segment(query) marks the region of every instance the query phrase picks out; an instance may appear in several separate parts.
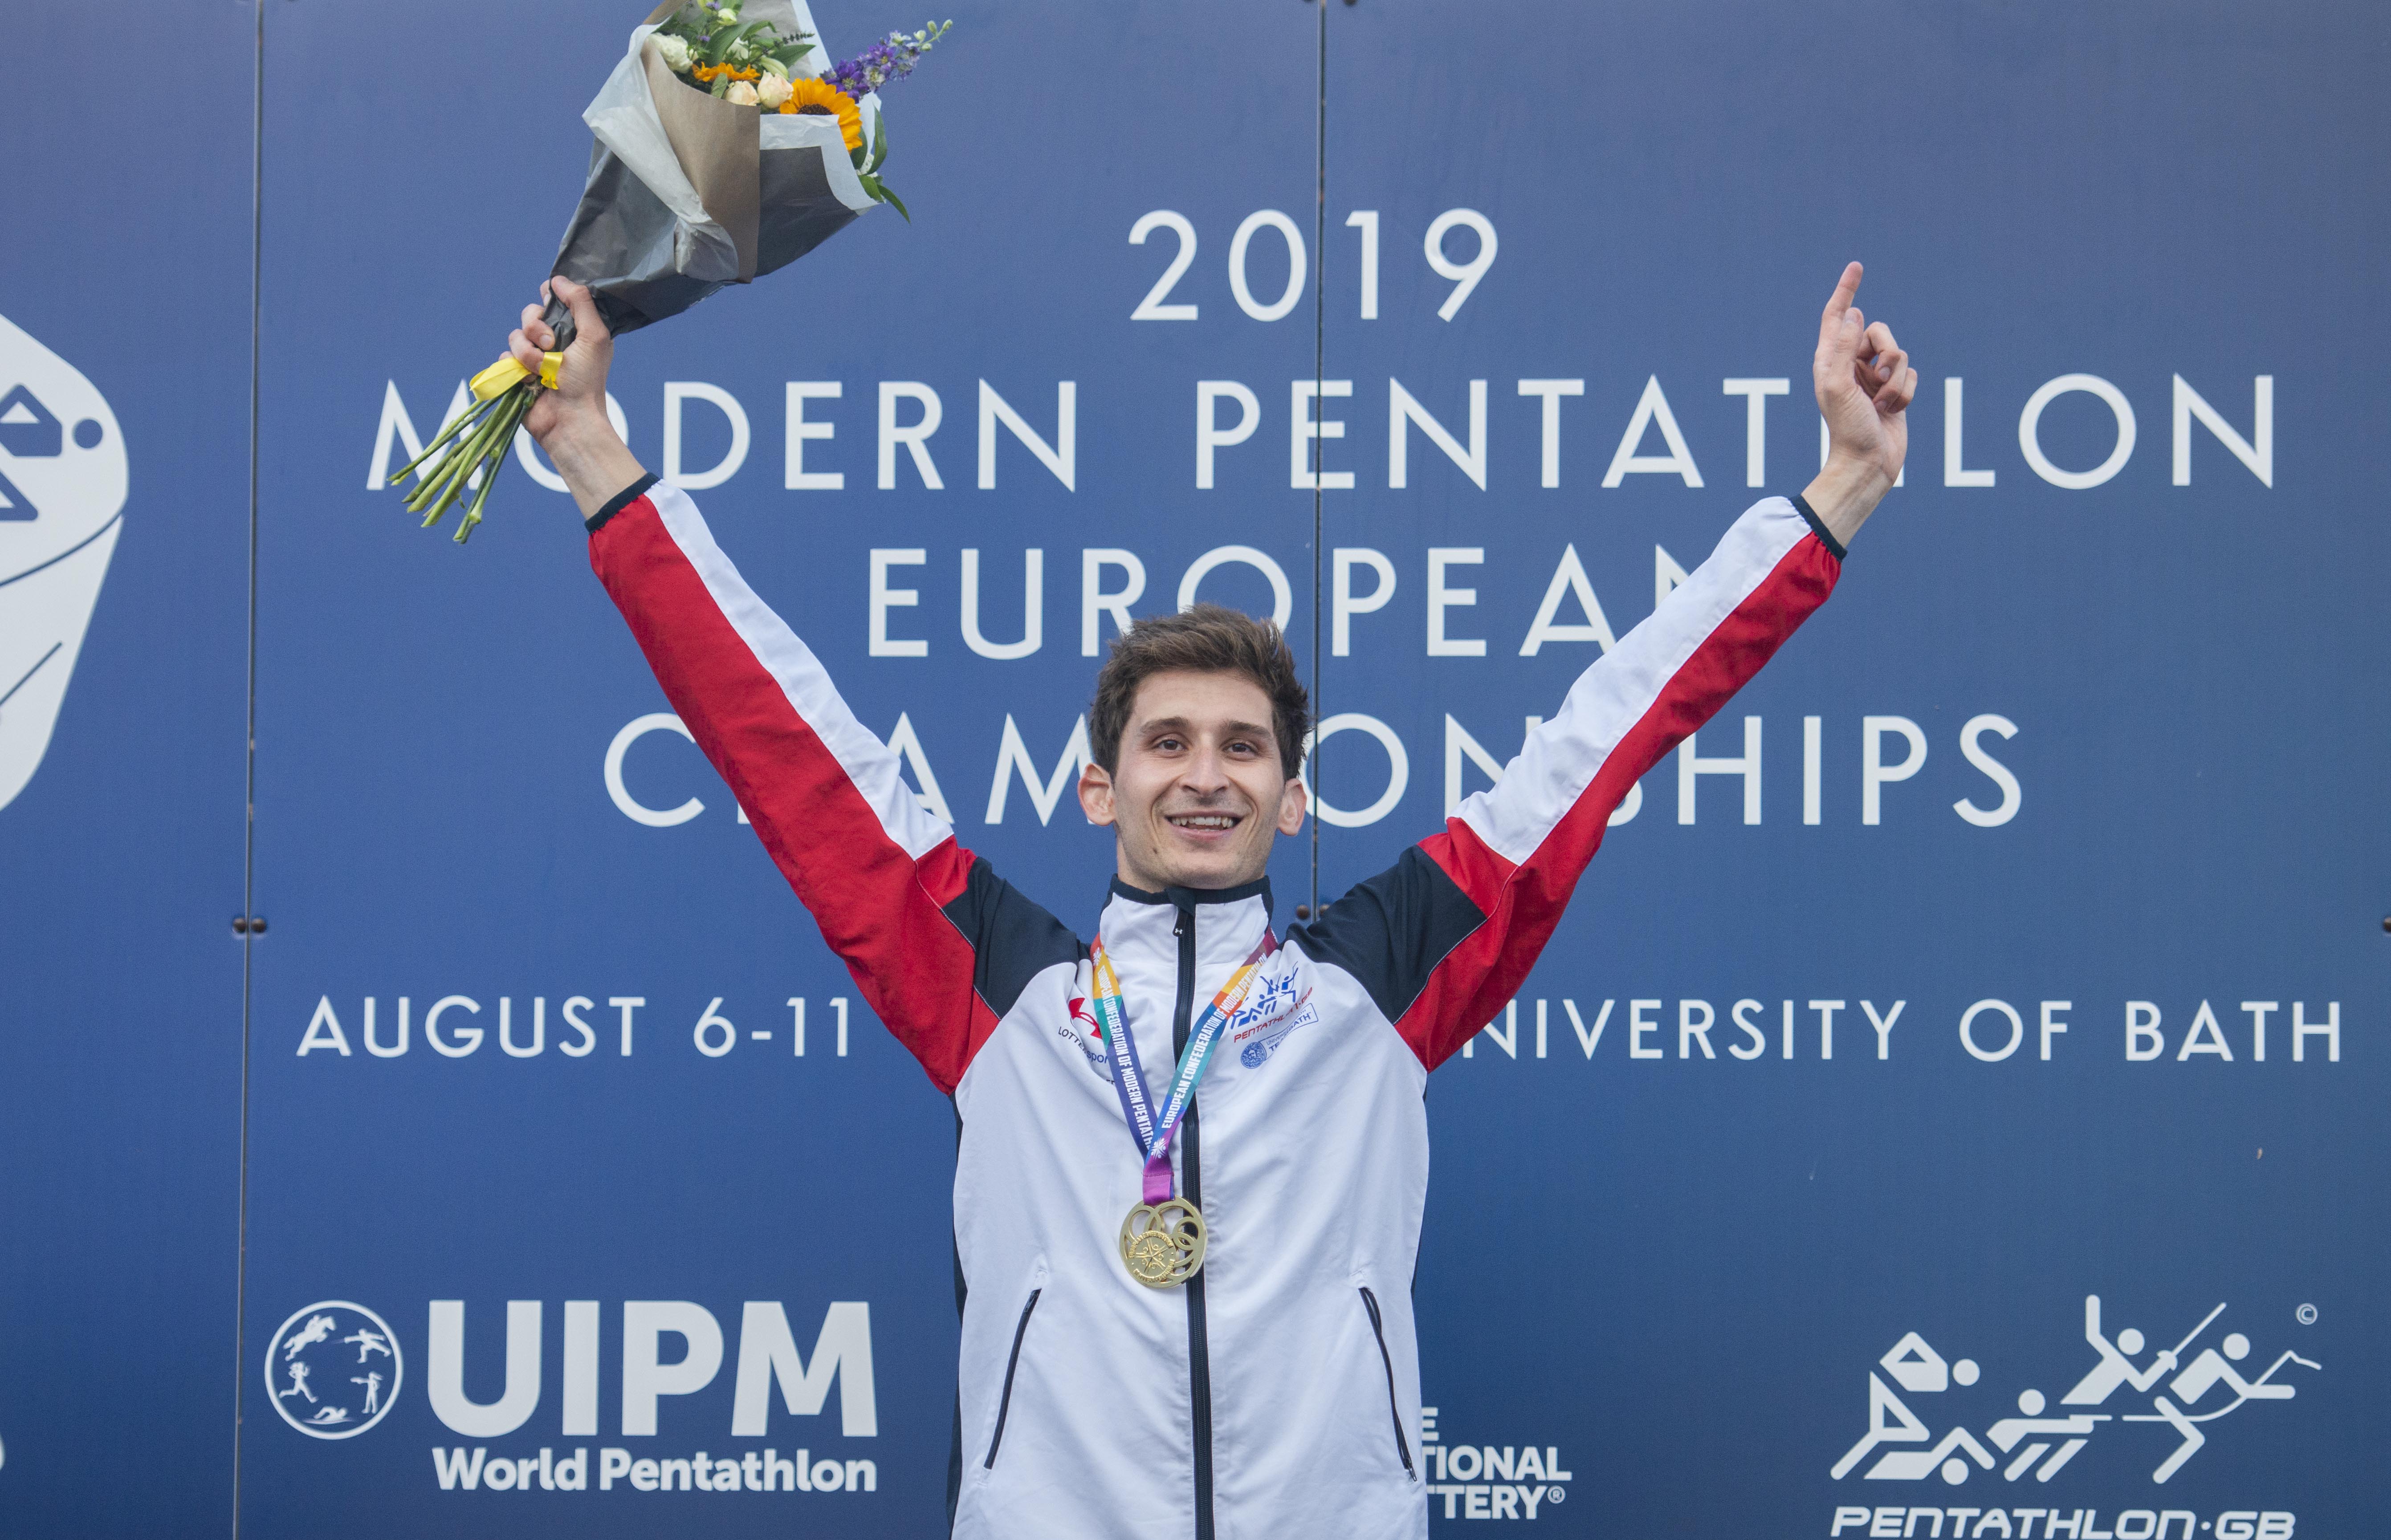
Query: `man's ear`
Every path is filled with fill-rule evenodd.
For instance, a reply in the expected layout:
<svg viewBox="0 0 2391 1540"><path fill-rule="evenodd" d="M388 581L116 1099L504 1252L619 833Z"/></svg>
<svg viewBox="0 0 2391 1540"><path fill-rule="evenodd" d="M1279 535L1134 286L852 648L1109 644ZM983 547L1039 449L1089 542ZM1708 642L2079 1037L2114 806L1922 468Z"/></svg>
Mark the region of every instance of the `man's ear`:
<svg viewBox="0 0 2391 1540"><path fill-rule="evenodd" d="M1303 782L1299 776L1286 782L1279 806L1276 826L1281 834L1293 836L1301 829L1307 809L1307 796Z"/></svg>
<svg viewBox="0 0 2391 1540"><path fill-rule="evenodd" d="M1091 824L1101 827L1113 825L1116 821L1113 783L1110 775L1100 765L1092 763L1084 767L1078 784L1078 795L1084 813Z"/></svg>

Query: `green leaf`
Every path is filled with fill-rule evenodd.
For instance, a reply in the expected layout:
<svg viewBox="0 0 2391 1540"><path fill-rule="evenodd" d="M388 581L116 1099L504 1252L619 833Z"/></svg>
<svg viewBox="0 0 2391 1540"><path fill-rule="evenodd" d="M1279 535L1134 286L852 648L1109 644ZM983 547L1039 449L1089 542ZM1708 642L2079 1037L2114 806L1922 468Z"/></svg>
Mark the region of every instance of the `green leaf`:
<svg viewBox="0 0 2391 1540"><path fill-rule="evenodd" d="M769 22L756 21L743 23L729 32L719 34L714 44L708 47L705 61L709 64L720 64L736 43L760 28L769 26Z"/></svg>
<svg viewBox="0 0 2391 1540"><path fill-rule="evenodd" d="M901 199L875 174L867 173L859 178L869 195L893 208L911 225L910 213Z"/></svg>
<svg viewBox="0 0 2391 1540"><path fill-rule="evenodd" d="M871 153L871 166L875 172L885 162L886 146L885 128L885 117L883 111L874 114L873 133Z"/></svg>
<svg viewBox="0 0 2391 1540"><path fill-rule="evenodd" d="M850 160L852 164L859 173L864 173L868 162L868 153L864 147L858 147L850 150Z"/></svg>

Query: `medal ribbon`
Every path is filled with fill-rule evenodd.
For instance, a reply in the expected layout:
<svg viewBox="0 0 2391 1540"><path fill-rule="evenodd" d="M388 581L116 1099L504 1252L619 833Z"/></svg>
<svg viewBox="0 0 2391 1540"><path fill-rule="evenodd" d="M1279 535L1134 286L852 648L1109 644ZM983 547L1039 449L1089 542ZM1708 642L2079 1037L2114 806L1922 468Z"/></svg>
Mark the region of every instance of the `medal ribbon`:
<svg viewBox="0 0 2391 1540"><path fill-rule="evenodd" d="M1192 1027L1160 1110L1152 1105L1118 976L1100 938L1092 946L1092 993L1114 1070L1114 1080L1131 1132L1144 1160L1144 1192L1146 1204L1165 1202L1173 1195L1173 1180L1169 1155L1170 1141L1190 1105L1221 1032L1240 1007L1258 977L1260 964L1273 947L1267 927L1260 941L1212 999L1199 1020Z"/></svg>

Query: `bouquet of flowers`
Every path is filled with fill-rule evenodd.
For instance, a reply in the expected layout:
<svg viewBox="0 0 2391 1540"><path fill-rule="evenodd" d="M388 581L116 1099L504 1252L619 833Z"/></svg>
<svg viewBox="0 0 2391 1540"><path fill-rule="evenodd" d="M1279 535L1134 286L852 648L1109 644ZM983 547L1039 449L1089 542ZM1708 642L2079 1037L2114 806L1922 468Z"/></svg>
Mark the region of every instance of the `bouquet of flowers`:
<svg viewBox="0 0 2391 1540"><path fill-rule="evenodd" d="M550 272L588 286L610 331L618 335L679 314L730 283L744 283L794 262L879 202L911 215L881 176L888 148L877 89L910 73L952 23L889 34L859 57L825 68L806 0L665 0L633 33L628 49L582 116L596 139L583 193ZM390 480L418 475L406 505L433 526L470 490L473 494L454 539L462 544L479 522L498 469L537 391L555 385L562 352L549 352L537 377L504 357L472 379L472 404ZM562 302L551 302L545 318L565 349L574 327Z"/></svg>

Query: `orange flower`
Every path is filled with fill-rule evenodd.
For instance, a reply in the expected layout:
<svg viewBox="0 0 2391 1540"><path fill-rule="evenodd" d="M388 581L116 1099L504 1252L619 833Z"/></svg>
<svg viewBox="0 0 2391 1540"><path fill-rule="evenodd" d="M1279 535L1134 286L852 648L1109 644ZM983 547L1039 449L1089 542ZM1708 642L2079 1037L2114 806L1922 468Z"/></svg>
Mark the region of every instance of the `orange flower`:
<svg viewBox="0 0 2391 1540"><path fill-rule="evenodd" d="M834 116L838 121L846 146L851 151L861 148L864 144L859 111L852 99L822 81L810 78L792 79L792 95L778 109L782 114L806 114Z"/></svg>
<svg viewBox="0 0 2391 1540"><path fill-rule="evenodd" d="M725 64L697 66L691 72L699 83L709 84L716 79L726 76L732 80L753 83L760 79L760 71L751 69L743 69Z"/></svg>

